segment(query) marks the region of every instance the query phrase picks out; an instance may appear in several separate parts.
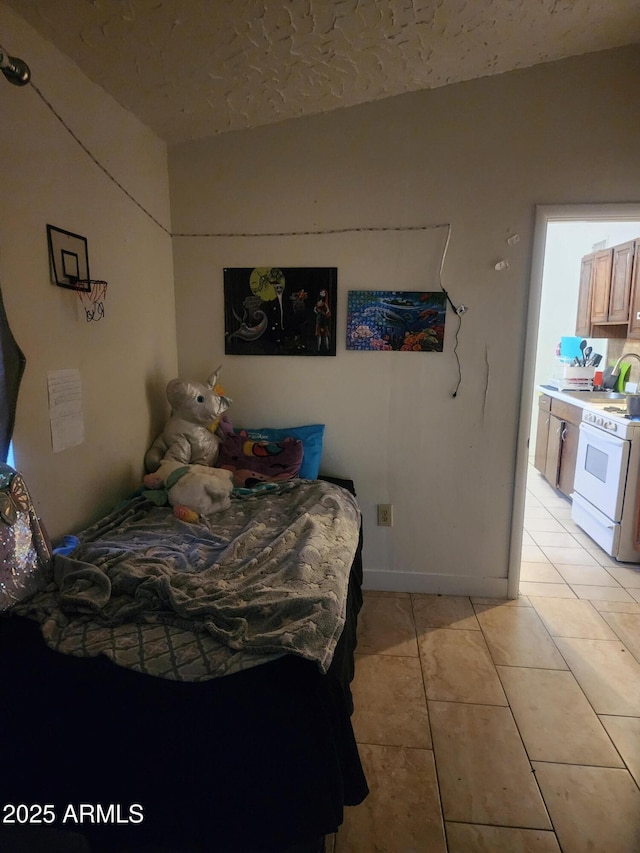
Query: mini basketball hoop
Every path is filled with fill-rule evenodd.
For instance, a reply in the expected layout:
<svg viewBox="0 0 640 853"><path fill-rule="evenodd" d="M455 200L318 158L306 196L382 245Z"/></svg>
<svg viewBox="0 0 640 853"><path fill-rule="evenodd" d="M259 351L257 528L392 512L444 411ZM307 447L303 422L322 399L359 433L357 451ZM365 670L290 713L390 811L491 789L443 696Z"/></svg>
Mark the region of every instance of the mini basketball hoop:
<svg viewBox="0 0 640 853"><path fill-rule="evenodd" d="M80 279L76 280L77 287L76 292L81 305L84 310L87 322L98 321L104 318L105 312L105 305L108 283L102 280Z"/></svg>

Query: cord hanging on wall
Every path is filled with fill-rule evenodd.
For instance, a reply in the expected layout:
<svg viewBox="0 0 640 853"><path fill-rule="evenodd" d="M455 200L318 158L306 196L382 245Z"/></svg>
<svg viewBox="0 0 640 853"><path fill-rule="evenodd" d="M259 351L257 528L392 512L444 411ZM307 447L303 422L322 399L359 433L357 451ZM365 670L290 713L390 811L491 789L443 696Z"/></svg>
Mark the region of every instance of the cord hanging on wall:
<svg viewBox="0 0 640 853"><path fill-rule="evenodd" d="M451 225L447 223L411 226L351 227L300 231L228 233L216 232L173 233L154 217L99 161L74 132L35 84L31 83L31 87L64 128L95 164L142 212L170 237L195 238L251 238L313 236L353 233L392 232L415 232L447 227L447 235L439 272L439 285L451 307L457 316L458 322L453 353L458 369L458 379L452 397L456 397L462 379L460 362L457 350L462 315L468 310L464 305L456 306L442 285L442 272L451 234ZM50 249L54 271L58 263L61 271L60 277L56 272L56 284L76 291L83 305L87 321L103 319L104 313L104 301L107 290L107 281L89 279L88 258L85 238L47 226L51 233L66 234L68 238L84 241L84 252L74 252L72 247L65 249L55 261L50 236ZM28 66L20 60L9 57L0 47L0 67L11 82L19 82L12 77L20 77L19 85L31 82ZM82 258L86 258L86 273L80 269Z"/></svg>
<svg viewBox="0 0 640 853"><path fill-rule="evenodd" d="M0 45L0 67L6 79L14 85L23 86L30 82L31 73L28 65L23 60L8 55L7 51Z"/></svg>

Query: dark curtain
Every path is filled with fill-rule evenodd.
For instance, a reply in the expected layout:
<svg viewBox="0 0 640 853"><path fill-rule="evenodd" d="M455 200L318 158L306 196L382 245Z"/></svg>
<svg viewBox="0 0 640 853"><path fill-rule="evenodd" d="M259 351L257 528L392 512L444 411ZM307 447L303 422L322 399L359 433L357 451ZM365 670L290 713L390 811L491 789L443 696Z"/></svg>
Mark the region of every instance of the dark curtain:
<svg viewBox="0 0 640 853"><path fill-rule="evenodd" d="M15 414L19 387L26 363L25 357L15 340L9 326L0 289L0 461L6 463L15 420Z"/></svg>

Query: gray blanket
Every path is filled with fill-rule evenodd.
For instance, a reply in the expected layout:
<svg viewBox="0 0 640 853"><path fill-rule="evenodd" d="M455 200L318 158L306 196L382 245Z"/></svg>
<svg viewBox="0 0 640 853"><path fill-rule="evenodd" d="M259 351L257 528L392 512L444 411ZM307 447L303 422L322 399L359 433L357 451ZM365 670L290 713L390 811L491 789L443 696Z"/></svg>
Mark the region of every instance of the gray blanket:
<svg viewBox="0 0 640 853"><path fill-rule="evenodd" d="M20 608L22 613L38 619L47 642L59 651L80 656L105 654L117 663L152 675L181 680L199 681L233 672L285 654L295 654L313 661L326 673L344 624L349 572L359 538L360 513L352 495L340 487L321 481L294 480L267 490L233 495L231 507L202 524L187 524L176 519L169 509L156 507L140 496L129 501L79 535L79 545L70 555L54 557L54 582Z"/></svg>

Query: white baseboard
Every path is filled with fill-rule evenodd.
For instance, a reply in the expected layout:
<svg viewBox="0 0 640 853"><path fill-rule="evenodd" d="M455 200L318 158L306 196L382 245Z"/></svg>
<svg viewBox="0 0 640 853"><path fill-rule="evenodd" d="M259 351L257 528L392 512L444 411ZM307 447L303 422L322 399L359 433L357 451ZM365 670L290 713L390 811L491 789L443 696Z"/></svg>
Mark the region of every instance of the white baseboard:
<svg viewBox="0 0 640 853"><path fill-rule="evenodd" d="M365 570L364 575L363 590L423 593L501 598L507 598L507 578L481 577L387 571Z"/></svg>

